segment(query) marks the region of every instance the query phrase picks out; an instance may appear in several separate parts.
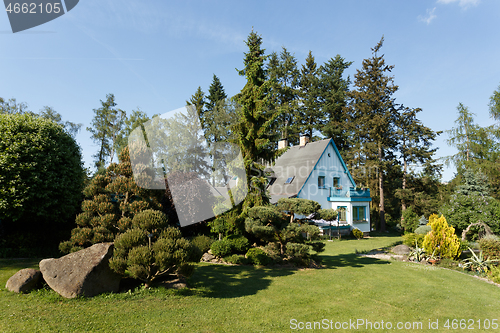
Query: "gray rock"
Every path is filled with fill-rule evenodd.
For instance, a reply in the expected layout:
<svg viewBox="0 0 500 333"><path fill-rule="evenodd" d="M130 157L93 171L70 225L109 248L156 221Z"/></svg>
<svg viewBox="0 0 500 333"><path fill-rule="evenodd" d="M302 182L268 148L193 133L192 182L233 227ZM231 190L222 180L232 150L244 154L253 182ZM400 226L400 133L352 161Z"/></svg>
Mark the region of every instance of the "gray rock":
<svg viewBox="0 0 500 333"><path fill-rule="evenodd" d="M10 278L9 279L6 284L6 288L10 291L18 293L26 293L36 289L40 281L41 276L42 276L40 271L35 269L27 268L19 271Z"/></svg>
<svg viewBox="0 0 500 333"><path fill-rule="evenodd" d="M406 255L410 253L410 250L409 246L403 244L395 246L392 250L392 252L398 255Z"/></svg>
<svg viewBox="0 0 500 333"><path fill-rule="evenodd" d="M51 288L62 296L68 298L74 298L78 296L85 296L90 297L107 292L119 292L120 276L114 272L109 267L109 260L113 253L113 243L99 243L85 249L69 254L58 259L45 259L40 262L39 266L44 279Z"/></svg>
<svg viewBox="0 0 500 333"><path fill-rule="evenodd" d="M204 253L201 259L201 261L205 262L209 262L216 258L216 257L209 253L205 253L205 255Z"/></svg>

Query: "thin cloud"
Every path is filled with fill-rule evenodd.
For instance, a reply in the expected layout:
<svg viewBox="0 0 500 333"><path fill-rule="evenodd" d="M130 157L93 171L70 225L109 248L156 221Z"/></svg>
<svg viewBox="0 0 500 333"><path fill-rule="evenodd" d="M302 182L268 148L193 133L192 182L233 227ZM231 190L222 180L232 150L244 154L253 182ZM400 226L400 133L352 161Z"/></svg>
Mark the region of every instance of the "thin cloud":
<svg viewBox="0 0 500 333"><path fill-rule="evenodd" d="M418 17L420 21L425 22L428 26L437 16L435 13L436 7L435 7L431 9L427 9L427 12L425 16L420 16Z"/></svg>
<svg viewBox="0 0 500 333"><path fill-rule="evenodd" d="M480 0L438 0L437 3L444 4L449 4L458 3L459 5L462 9L466 9L472 6L477 6L480 2Z"/></svg>

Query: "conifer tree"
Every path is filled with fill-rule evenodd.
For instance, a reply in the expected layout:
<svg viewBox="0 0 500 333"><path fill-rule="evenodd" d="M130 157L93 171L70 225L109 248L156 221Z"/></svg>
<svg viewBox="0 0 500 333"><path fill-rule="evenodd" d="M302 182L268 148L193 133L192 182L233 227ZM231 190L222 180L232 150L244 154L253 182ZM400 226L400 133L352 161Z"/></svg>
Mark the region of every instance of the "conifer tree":
<svg viewBox="0 0 500 333"><path fill-rule="evenodd" d="M338 149L342 152L346 151L349 147L349 142L350 133L348 124L349 118L346 113L347 93L349 91L350 77L344 78L344 71L353 63L347 61L339 55L331 59L319 68L319 100L321 107L321 111L326 118L323 125L320 128L321 134L327 138L332 138Z"/></svg>
<svg viewBox="0 0 500 333"><path fill-rule="evenodd" d="M412 196L412 192L407 186L408 163L419 163L424 164L431 161L432 157L436 150L431 148L432 143L435 139L436 133L429 128L423 125L421 121L417 117L417 113L421 112L421 108L413 109L405 107L401 107L400 111L396 119L396 134L399 138L398 151L403 161L402 187L399 195L401 202L402 211L406 210L406 204Z"/></svg>
<svg viewBox="0 0 500 333"><path fill-rule="evenodd" d="M270 161L274 158L274 142L271 141L269 134L278 114L271 109L269 92L271 87L271 82L267 80L264 64L266 57L262 48L262 38L252 31L248 37L246 43L249 49L245 54L244 65L244 69L239 71L239 74L246 77L247 81L241 92L235 96L236 101L240 104L238 122L235 126L235 130L236 140L241 150L244 162L249 194L244 201L251 206L268 201L265 195L265 187L266 181L262 174L263 167L261 162ZM252 174L252 170L261 170L257 175Z"/></svg>
<svg viewBox="0 0 500 333"><path fill-rule="evenodd" d="M273 104L280 114L277 120L277 130L274 141L278 141L279 137L288 139L290 143L297 144L299 137L299 127L297 122L299 109L299 95L298 86L300 73L297 66L297 61L294 55L289 52L284 46L279 55L274 51L270 56L267 68L269 79L272 83L272 87L271 91Z"/></svg>
<svg viewBox="0 0 500 333"><path fill-rule="evenodd" d="M302 65L299 84L301 102L301 106L299 114L299 126L301 134L308 134L311 139L313 139L314 130L319 130L323 123L325 118L324 114L321 112L319 100L319 82L317 65L311 51L309 51L305 65Z"/></svg>
<svg viewBox="0 0 500 333"><path fill-rule="evenodd" d="M384 55L378 54L383 44L383 37L372 50L373 56L363 61L361 70L356 70L354 86L358 89L349 93L350 98L352 99L351 110L353 114L353 120L358 128L358 134L363 140L360 150L366 167L374 167L378 170L377 175L379 194L379 209L380 221L378 229L385 232L384 177L393 158L392 152L396 145L394 124L397 116L397 109L393 95L399 87L393 84L393 77L388 75L395 66L385 65Z"/></svg>

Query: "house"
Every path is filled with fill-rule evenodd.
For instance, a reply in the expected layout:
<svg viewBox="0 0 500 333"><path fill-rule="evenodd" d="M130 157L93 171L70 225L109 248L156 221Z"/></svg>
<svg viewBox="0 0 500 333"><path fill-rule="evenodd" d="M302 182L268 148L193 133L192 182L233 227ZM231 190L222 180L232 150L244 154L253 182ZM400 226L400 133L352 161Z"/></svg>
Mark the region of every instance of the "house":
<svg viewBox="0 0 500 333"><path fill-rule="evenodd" d="M293 197L309 199L318 202L324 210L330 208L339 209L340 224L345 229L357 228L366 233L371 232L370 221L370 205L371 199L369 189L358 188L355 183L333 140L329 139L313 142L309 142L309 136L300 136L300 145L289 147L287 151L276 160L275 165L271 167L268 188L271 198L271 203L275 203L281 198L289 198ZM329 233L328 230L337 230L337 221L332 224L328 223L317 223L324 233ZM287 139L283 139L278 144L278 148L288 147Z"/></svg>

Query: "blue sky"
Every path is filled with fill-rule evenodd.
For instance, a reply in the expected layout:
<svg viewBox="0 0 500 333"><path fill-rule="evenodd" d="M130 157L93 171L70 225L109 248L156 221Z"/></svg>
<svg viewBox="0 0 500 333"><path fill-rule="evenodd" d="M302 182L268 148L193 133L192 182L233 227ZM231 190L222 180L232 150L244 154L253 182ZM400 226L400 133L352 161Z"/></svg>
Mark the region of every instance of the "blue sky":
<svg viewBox="0 0 500 333"><path fill-rule="evenodd" d="M456 117L456 107L460 101L477 115L476 122L483 126L491 124L488 112L488 100L500 83L500 1L474 0L392 1L385 0L331 1L179 1L81 0L73 10L57 19L26 31L12 34L6 13L0 15L0 96L28 103L30 110L37 112L44 106L51 106L67 120L90 126L94 111L109 92L115 94L118 107L129 112L139 107L151 116L182 107L199 85L206 93L215 73L219 77L228 95L232 96L241 90L245 82L234 69L243 67L244 42L252 28L261 35L267 54L284 46L293 53L302 65L310 49L319 65L338 54L354 64L347 71L352 80L363 59L371 56L371 50L384 35L385 41L382 51L388 64L396 65L392 73L400 88L395 96L397 102L409 107L421 107L420 119L435 132L450 129ZM90 140L90 133L83 129L77 136L87 167L93 166L92 156L99 148ZM446 156L456 152L446 144L447 134L442 134L434 144L439 148L437 156ZM442 180L451 180L455 168L446 168Z"/></svg>

